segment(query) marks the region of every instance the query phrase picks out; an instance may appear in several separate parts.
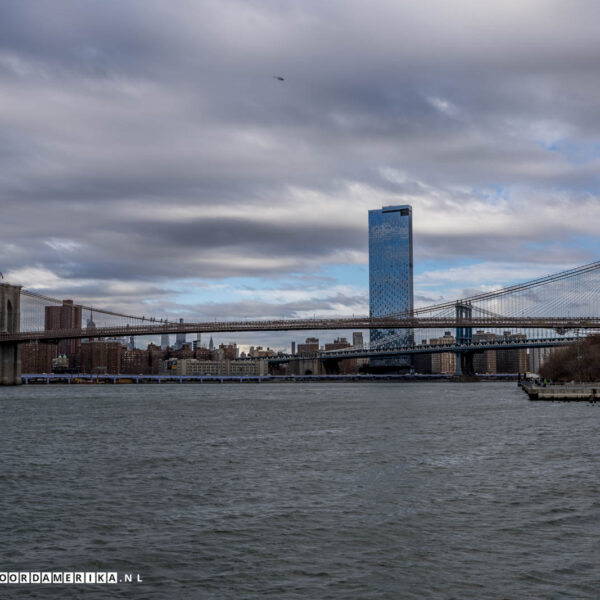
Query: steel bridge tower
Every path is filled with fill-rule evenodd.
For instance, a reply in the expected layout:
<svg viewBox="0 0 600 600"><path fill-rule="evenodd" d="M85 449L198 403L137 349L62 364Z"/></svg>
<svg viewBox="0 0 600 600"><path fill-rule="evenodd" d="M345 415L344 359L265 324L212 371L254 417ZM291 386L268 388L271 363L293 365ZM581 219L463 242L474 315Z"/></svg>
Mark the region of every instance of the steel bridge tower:
<svg viewBox="0 0 600 600"><path fill-rule="evenodd" d="M456 357L456 366L455 375L458 377L465 375L474 375L473 360L473 352L460 351L455 353ZM458 301L455 306L455 311L456 319L459 324L462 319L472 319L472 306L470 302L462 302ZM472 340L472 327L456 327L456 344L469 344Z"/></svg>
<svg viewBox="0 0 600 600"><path fill-rule="evenodd" d="M20 330L20 306L21 286L15 286L7 284L0 284L0 333L18 333ZM16 342L5 342L0 345L0 385L16 385L21 384L21 366L19 344Z"/></svg>

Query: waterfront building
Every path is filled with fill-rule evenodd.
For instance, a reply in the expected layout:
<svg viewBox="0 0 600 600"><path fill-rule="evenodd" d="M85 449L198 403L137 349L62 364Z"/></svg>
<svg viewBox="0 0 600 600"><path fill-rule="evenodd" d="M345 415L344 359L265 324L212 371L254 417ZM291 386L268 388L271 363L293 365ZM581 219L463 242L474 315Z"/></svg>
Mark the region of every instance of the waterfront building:
<svg viewBox="0 0 600 600"><path fill-rule="evenodd" d="M80 373L103 374L116 374L120 373L121 365L121 357L126 348L121 339L117 338L110 338L81 343Z"/></svg>
<svg viewBox="0 0 600 600"><path fill-rule="evenodd" d="M169 374L186 376L207 375L229 375L228 361L224 360L201 360L190 358L185 359L173 359L162 361L159 369L159 373L164 374Z"/></svg>
<svg viewBox="0 0 600 600"><path fill-rule="evenodd" d="M127 348L129 349L122 351L120 365L120 373L125 374L151 374L151 367L150 354L147 350Z"/></svg>
<svg viewBox="0 0 600 600"><path fill-rule="evenodd" d="M21 367L22 373L50 373L52 368L53 351L56 347L51 344L35 342L21 344Z"/></svg>
<svg viewBox="0 0 600 600"><path fill-rule="evenodd" d="M268 361L264 359L257 359L255 360L238 360L230 361L230 374L233 376L262 376L268 374Z"/></svg>
<svg viewBox="0 0 600 600"><path fill-rule="evenodd" d="M408 205L399 206L389 206L369 211L368 219L369 233L369 311L371 317L381 317L413 311L413 289L412 207ZM390 347L409 344L412 339L412 330L395 330L371 329L370 334L371 345ZM401 357L397 360L379 359L370 362L379 366L407 366L411 363L409 357Z"/></svg>
<svg viewBox="0 0 600 600"><path fill-rule="evenodd" d="M176 359L161 360L159 366L159 374L166 374L188 376L200 376L204 375L221 376L260 376L268 374L268 363L266 359L246 360L200 360L192 358Z"/></svg>

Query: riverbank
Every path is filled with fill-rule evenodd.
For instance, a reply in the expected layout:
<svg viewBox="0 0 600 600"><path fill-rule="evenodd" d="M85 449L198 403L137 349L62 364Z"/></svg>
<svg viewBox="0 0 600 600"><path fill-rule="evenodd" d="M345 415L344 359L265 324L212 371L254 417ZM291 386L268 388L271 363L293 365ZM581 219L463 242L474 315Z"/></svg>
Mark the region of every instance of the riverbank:
<svg viewBox="0 0 600 600"><path fill-rule="evenodd" d="M296 375L230 376L210 375L196 376L160 375L127 375L123 374L109 375L67 374L26 374L21 376L24 385L41 385L64 384L74 385L117 384L160 384L175 383L179 384L242 383L276 383L349 382L365 383L372 382L437 382L454 381L454 375L389 374L317 375ZM498 375L479 375L475 381L517 381L517 375L507 374Z"/></svg>

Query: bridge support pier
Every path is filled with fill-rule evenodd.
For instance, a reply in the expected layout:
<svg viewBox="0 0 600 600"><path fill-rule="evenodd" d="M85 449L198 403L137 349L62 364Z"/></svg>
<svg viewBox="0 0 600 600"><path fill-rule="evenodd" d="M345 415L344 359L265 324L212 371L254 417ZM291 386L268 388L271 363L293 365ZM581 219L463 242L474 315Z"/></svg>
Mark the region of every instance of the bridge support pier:
<svg viewBox="0 0 600 600"><path fill-rule="evenodd" d="M322 365L321 360L317 357L314 358L310 357L297 357L289 361L289 374L300 376L305 375L318 375L322 374Z"/></svg>
<svg viewBox="0 0 600 600"><path fill-rule="evenodd" d="M7 284L0 284L0 333L18 333L20 330L20 296L21 286L14 286ZM17 385L22 383L21 378L21 365L19 344L15 342L0 343L0 385Z"/></svg>
<svg viewBox="0 0 600 600"><path fill-rule="evenodd" d="M467 377L471 377L475 375L473 363L474 352L455 352L456 360L456 364L454 377L459 378L466 376Z"/></svg>

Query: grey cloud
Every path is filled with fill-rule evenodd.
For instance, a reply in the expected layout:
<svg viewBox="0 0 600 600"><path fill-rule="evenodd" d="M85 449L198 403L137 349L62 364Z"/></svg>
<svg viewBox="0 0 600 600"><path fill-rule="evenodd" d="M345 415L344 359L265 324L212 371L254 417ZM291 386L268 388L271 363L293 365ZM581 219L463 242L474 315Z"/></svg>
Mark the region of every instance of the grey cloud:
<svg viewBox="0 0 600 600"><path fill-rule="evenodd" d="M363 207L352 225L326 221L315 211L313 225L294 219L295 199L285 192L291 186L325 195L358 183L399 203L408 198L415 204L415 220L450 208L445 199L460 201L459 187L467 198L492 187L536 190L529 203L540 208L553 200L556 189L565 190L564 208L575 212L585 193L598 198L596 141L600 136L597 21L600 6L551 0L542 4L459 2L450 10L448 2L397 2L348 0L287 2L113 0L102 2L4 0L0 6L0 194L2 205L0 238L7 267L42 266L66 278L159 282L149 293L160 298L172 279L185 277L278 276L285 272L313 274L336 251L365 252L366 218ZM585 261L594 250L578 244L579 229L566 219L552 227L533 228L525 239L522 232L422 234L415 238L415 258L422 260L479 258L502 261ZM240 216L152 220L144 212L170 206L239 208ZM265 199L288 210L279 225L244 212ZM44 242L52 237L79 243L75 252L49 248ZM391 182L380 174L383 167L405 172L406 181ZM258 259L286 258L284 266ZM232 259L226 264L217 259L225 253ZM569 143L578 159L569 159Z"/></svg>
<svg viewBox="0 0 600 600"><path fill-rule="evenodd" d="M166 226L155 222L140 222L137 227L138 234L153 240L160 246L174 244L189 248L213 249L218 253L222 248L237 247L251 254L266 255L277 253L281 255L292 255L301 254L305 256L323 255L338 249L349 248L364 248L366 244L365 233L358 228L342 227L331 222L317 226L307 224L258 222L241 218L204 218L191 220L184 223L170 223Z"/></svg>
<svg viewBox="0 0 600 600"><path fill-rule="evenodd" d="M547 231L525 240L518 234L509 235L492 238L487 234L464 236L457 234L453 236L450 232L446 235L420 235L414 250L416 260L424 261L431 260L446 261L448 266L467 256L473 256L480 260L497 261L501 256L504 261L517 263L521 262L538 263L543 263L551 265L562 264L583 264L595 260L595 255L591 249L572 247L560 243L558 238L554 244L535 245L537 242L546 240L548 235ZM562 242L569 242L566 238Z"/></svg>
<svg viewBox="0 0 600 600"><path fill-rule="evenodd" d="M298 266L317 265L322 258L343 250L366 250L366 235L359 227L329 223L303 223L290 220L279 222L258 219L254 210L245 211L240 206L239 217L211 217L176 220L169 219L169 201L144 202L135 198L128 204L134 208L123 215L123 201L87 199L83 204L67 200L47 200L38 209L45 213L43 219L37 219L29 203L9 203L4 210L2 241L9 246L4 252L14 268L29 266L34 255L34 265L56 270L62 277L143 279L161 277L207 277L252 275L269 275L270 267L246 265L240 268L236 263L235 255L246 257L287 257L293 260L296 256ZM144 212L151 207L162 208L166 218L149 220ZM234 259L225 266L220 259L213 267L209 259L222 257L224 251ZM12 225L27 222L27 242L23 245L23 230ZM67 244L52 244L54 238L66 240Z"/></svg>
<svg viewBox="0 0 600 600"><path fill-rule="evenodd" d="M297 301L278 303L274 303L252 300L231 302L205 303L188 307L190 314L198 315L209 320L215 318L235 319L241 316L245 318L291 318L295 317L300 313L320 312L334 309L336 305L342 305L359 308L365 305L365 298L361 295L351 295L338 293L324 298L316 297Z"/></svg>

